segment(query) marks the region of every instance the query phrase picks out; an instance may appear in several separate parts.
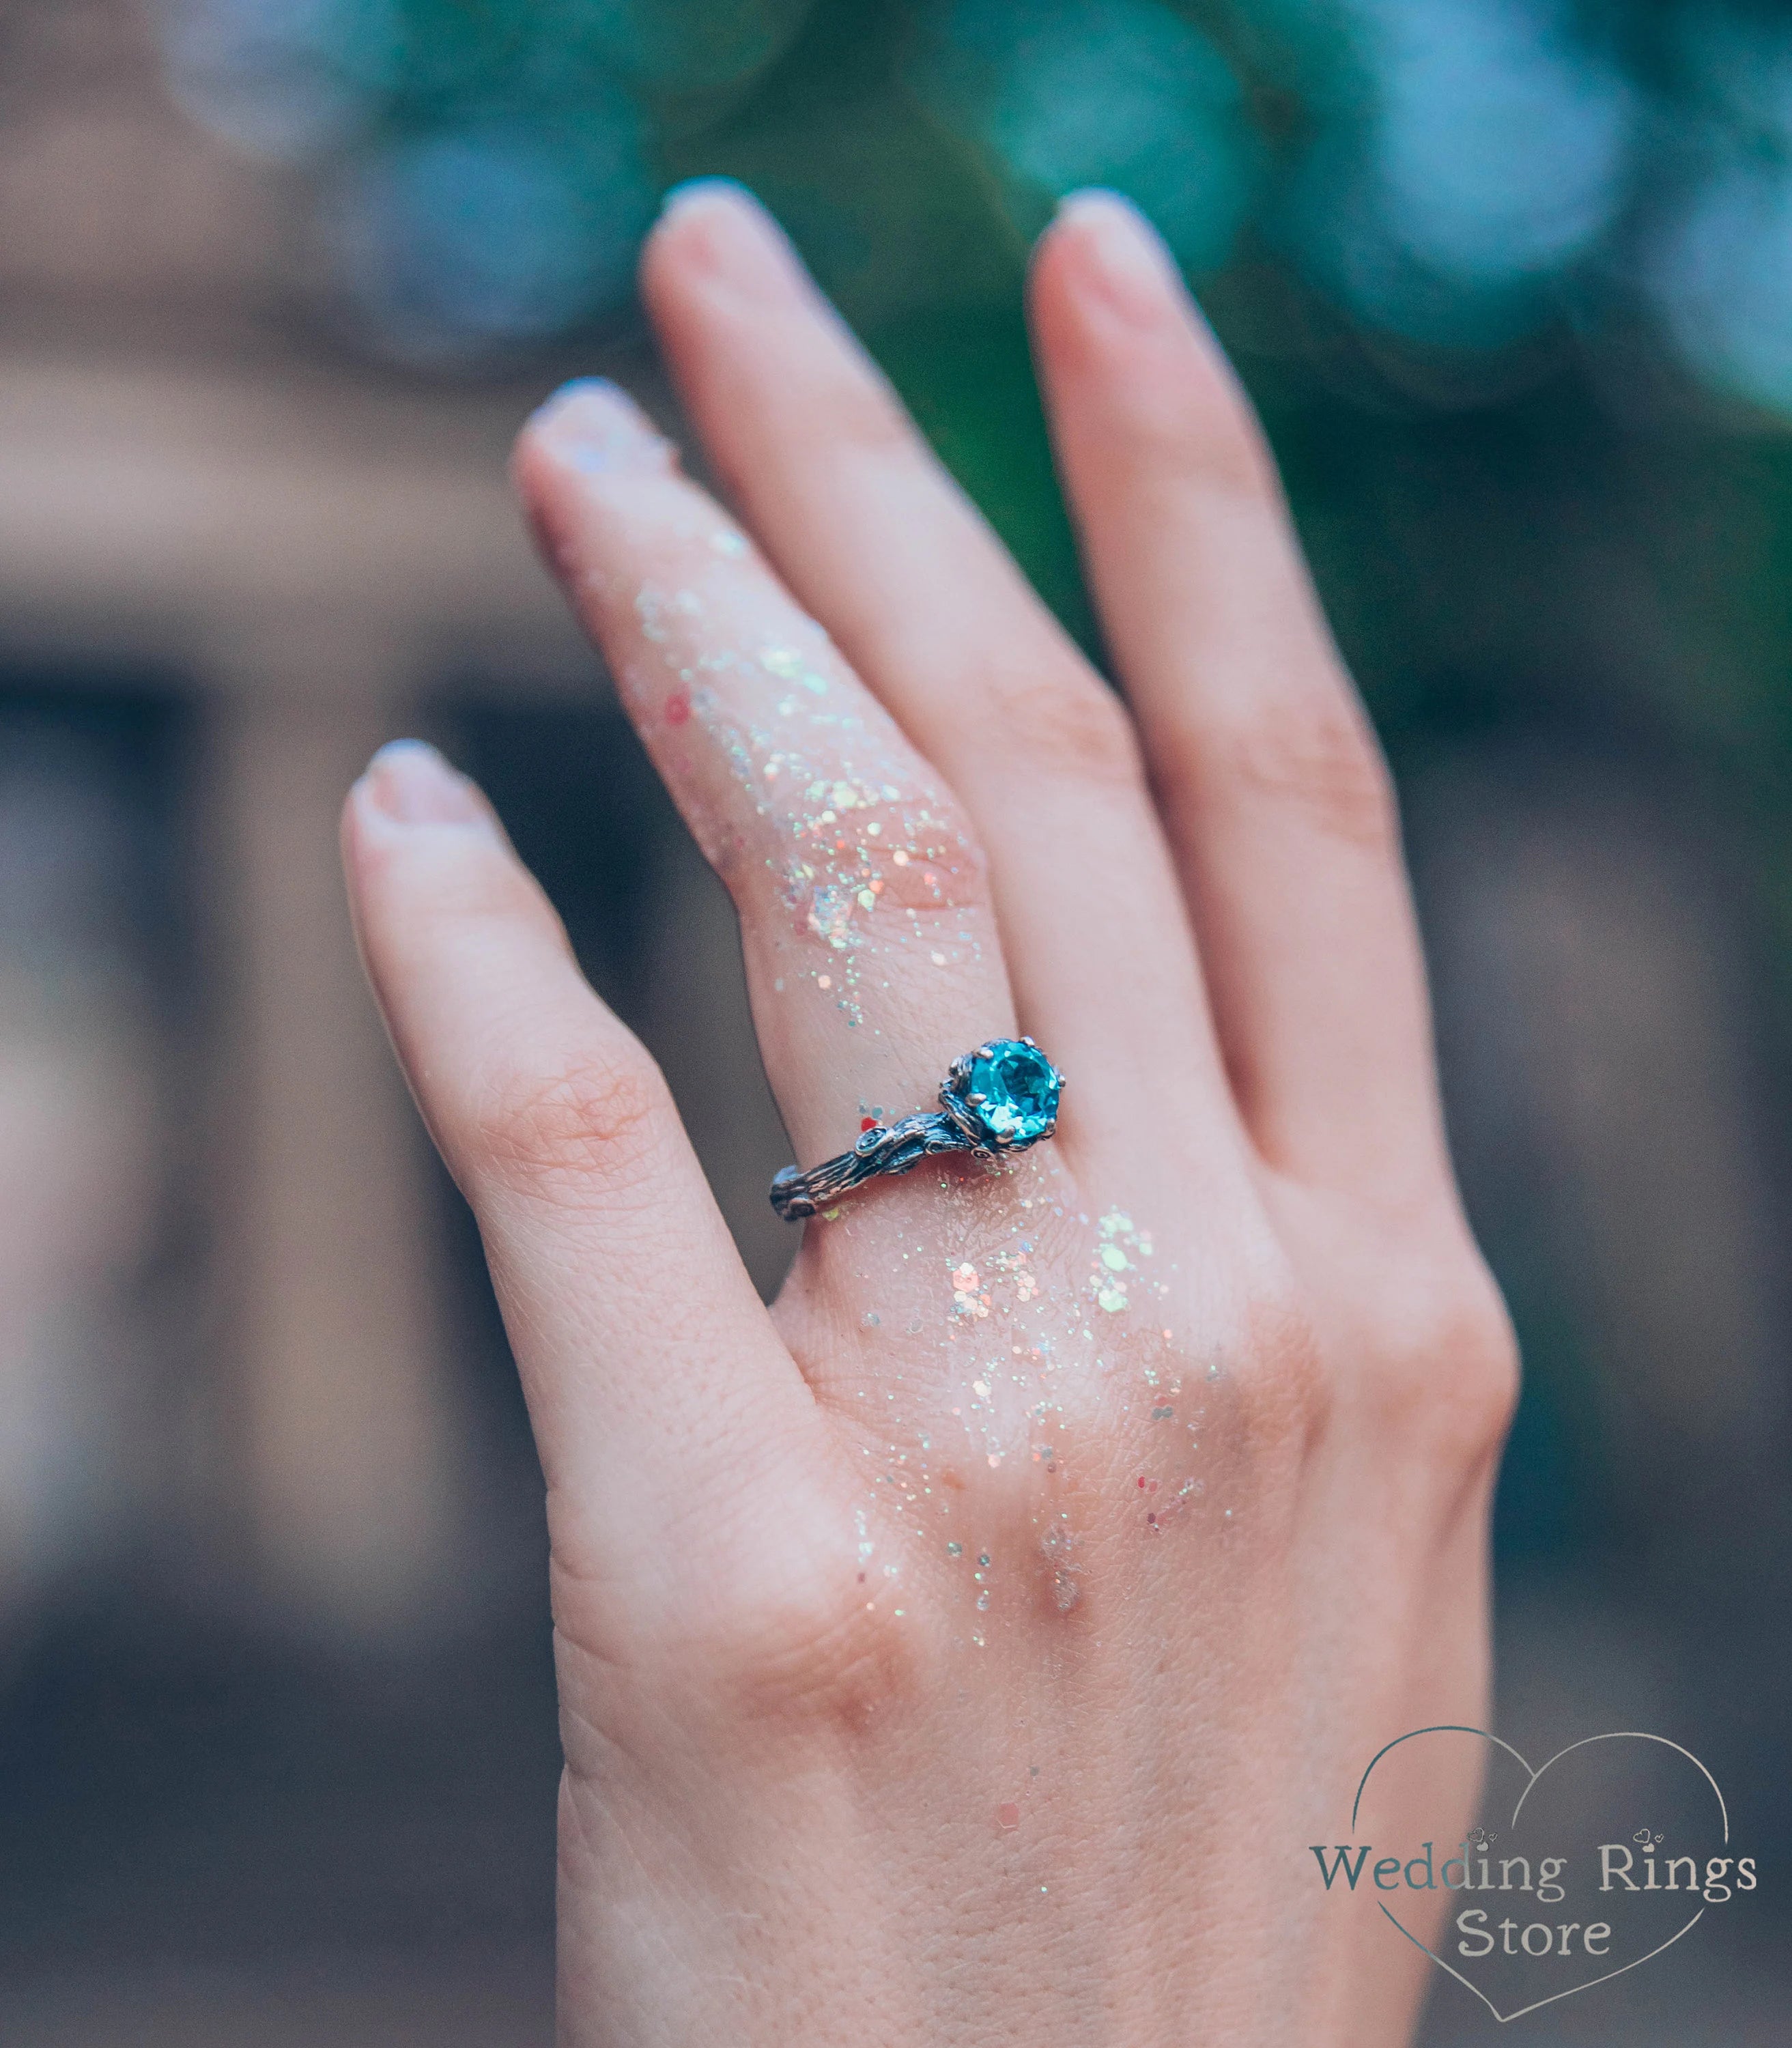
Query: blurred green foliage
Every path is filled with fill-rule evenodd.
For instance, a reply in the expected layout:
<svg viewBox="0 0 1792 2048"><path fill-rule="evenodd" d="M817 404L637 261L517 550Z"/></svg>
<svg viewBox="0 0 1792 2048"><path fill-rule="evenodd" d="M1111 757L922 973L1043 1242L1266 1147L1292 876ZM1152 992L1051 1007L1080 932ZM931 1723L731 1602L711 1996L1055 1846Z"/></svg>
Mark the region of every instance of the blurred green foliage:
<svg viewBox="0 0 1792 2048"><path fill-rule="evenodd" d="M1556 0L167 0L169 76L187 107L242 146L308 166L339 266L346 316L366 349L430 370L478 374L629 325L632 259L661 190L694 176L740 179L769 204L1047 599L1092 648L1097 640L1055 485L1021 314L1027 246L1058 196L1088 182L1127 190L1166 231L1265 414L1329 613L1398 767L1477 736L1553 731L1592 748L1666 762L1747 847L1744 925L1762 934L1781 1034L1792 1014L1792 863L1783 828L1792 782L1787 565L1792 560L1792 17L1763 6ZM1507 1529L1515 1542L1566 1540L1589 1441L1575 1337L1534 1244L1500 1244L1534 1375L1507 1480Z"/></svg>

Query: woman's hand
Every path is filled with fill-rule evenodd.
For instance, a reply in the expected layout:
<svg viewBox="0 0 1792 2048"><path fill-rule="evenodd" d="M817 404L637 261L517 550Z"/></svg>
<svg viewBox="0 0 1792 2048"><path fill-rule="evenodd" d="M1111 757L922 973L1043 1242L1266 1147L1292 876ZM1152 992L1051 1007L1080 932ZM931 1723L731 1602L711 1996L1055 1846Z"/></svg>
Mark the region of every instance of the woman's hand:
<svg viewBox="0 0 1792 2048"><path fill-rule="evenodd" d="M650 1059L580 980L554 916L474 789L419 747L382 753L348 804L347 866L368 967L418 1101L482 1228L548 1477L565 1771L561 1809L562 2038L569 2043L1391 2043L1410 2023L1425 1961L1377 1916L1325 1895L1307 1845L1343 1839L1356 1779L1380 1744L1428 1722L1476 1723L1485 1709L1487 1501L1516 1378L1507 1323L1460 1216L1440 1130L1422 977L1385 768L1315 608L1263 444L1223 358L1147 228L1111 197L1071 202L1037 253L1031 313L1061 464L1127 709L1041 608L761 211L731 188L696 187L673 204L645 258L647 304L736 520L681 475L673 450L615 390L574 386L528 425L516 473L539 534L688 821L735 898L762 1053L803 1166L845 1150L866 1118L927 1107L952 1057L994 1035L1032 1033L1070 1079L1058 1136L991 1170L960 1156L870 1185L812 1224L776 1305L757 1300ZM1473 1816L1470 1765L1433 1771L1414 1830L1453 1844Z"/></svg>

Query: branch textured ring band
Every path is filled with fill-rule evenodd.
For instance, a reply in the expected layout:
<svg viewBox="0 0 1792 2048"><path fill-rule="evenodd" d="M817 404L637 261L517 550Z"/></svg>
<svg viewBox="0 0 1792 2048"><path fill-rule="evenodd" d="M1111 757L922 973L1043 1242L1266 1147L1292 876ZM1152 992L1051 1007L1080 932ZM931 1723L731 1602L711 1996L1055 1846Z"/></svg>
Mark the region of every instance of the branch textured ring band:
<svg viewBox="0 0 1792 2048"><path fill-rule="evenodd" d="M777 1173L769 1197L780 1216L789 1221L814 1216L840 1196L874 1177L906 1173L926 1157L968 1150L989 1158L1023 1149L1054 1135L1065 1078L1030 1038L992 1039L956 1060L939 1090L939 1111L919 1111L889 1124L872 1121L851 1150L805 1173L792 1165Z"/></svg>

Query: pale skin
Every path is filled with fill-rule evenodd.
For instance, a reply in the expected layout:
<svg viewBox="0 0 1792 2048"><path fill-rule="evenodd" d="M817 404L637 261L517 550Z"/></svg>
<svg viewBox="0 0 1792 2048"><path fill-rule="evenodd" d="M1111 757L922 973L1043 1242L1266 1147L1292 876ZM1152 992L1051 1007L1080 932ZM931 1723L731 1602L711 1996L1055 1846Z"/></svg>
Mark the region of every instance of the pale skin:
<svg viewBox="0 0 1792 2048"><path fill-rule="evenodd" d="M568 2045L1394 2044L1408 2036L1429 1965L1381 1920L1327 1899L1305 1845L1343 1840L1356 1778L1381 1744L1422 1725L1486 1721L1488 1495L1517 1382L1507 1321L1462 1217L1440 1127L1423 977L1386 770L1313 599L1260 432L1219 349L1143 223L1104 195L1069 203L1035 253L1030 311L1059 462L1122 694L1090 669L938 464L765 215L732 189L701 187L670 207L645 254L644 297L727 512L620 394L572 386L524 430L515 474L528 513L675 797L735 898L762 1051L801 1164L844 1150L867 1115L927 1107L951 1059L995 1034L1031 1033L1069 1078L1058 1135L994 1171L958 1158L875 1183L806 1226L789 1283L768 1310L741 1266L653 1061L580 978L555 916L473 787L419 747L378 755L347 803L344 857L367 967L417 1101L480 1224L546 1473L565 1771L560 1805L560 2039ZM1410 1833L1453 1844L1474 1816L1474 1760L1464 1746L1414 1790Z"/></svg>

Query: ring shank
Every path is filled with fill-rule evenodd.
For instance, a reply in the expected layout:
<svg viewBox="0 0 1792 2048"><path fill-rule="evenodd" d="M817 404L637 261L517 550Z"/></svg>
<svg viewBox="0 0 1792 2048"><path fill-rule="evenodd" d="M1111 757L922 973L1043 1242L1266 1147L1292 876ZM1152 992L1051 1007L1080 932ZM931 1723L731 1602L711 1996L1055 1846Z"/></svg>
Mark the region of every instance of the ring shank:
<svg viewBox="0 0 1792 2048"><path fill-rule="evenodd" d="M888 1125L878 1125L866 1131L852 1149L804 1173L793 1166L780 1170L771 1183L770 1200L778 1214L786 1221L812 1217L839 1196L874 1177L905 1173L926 1156L980 1150L955 1120L941 1111L920 1111Z"/></svg>

